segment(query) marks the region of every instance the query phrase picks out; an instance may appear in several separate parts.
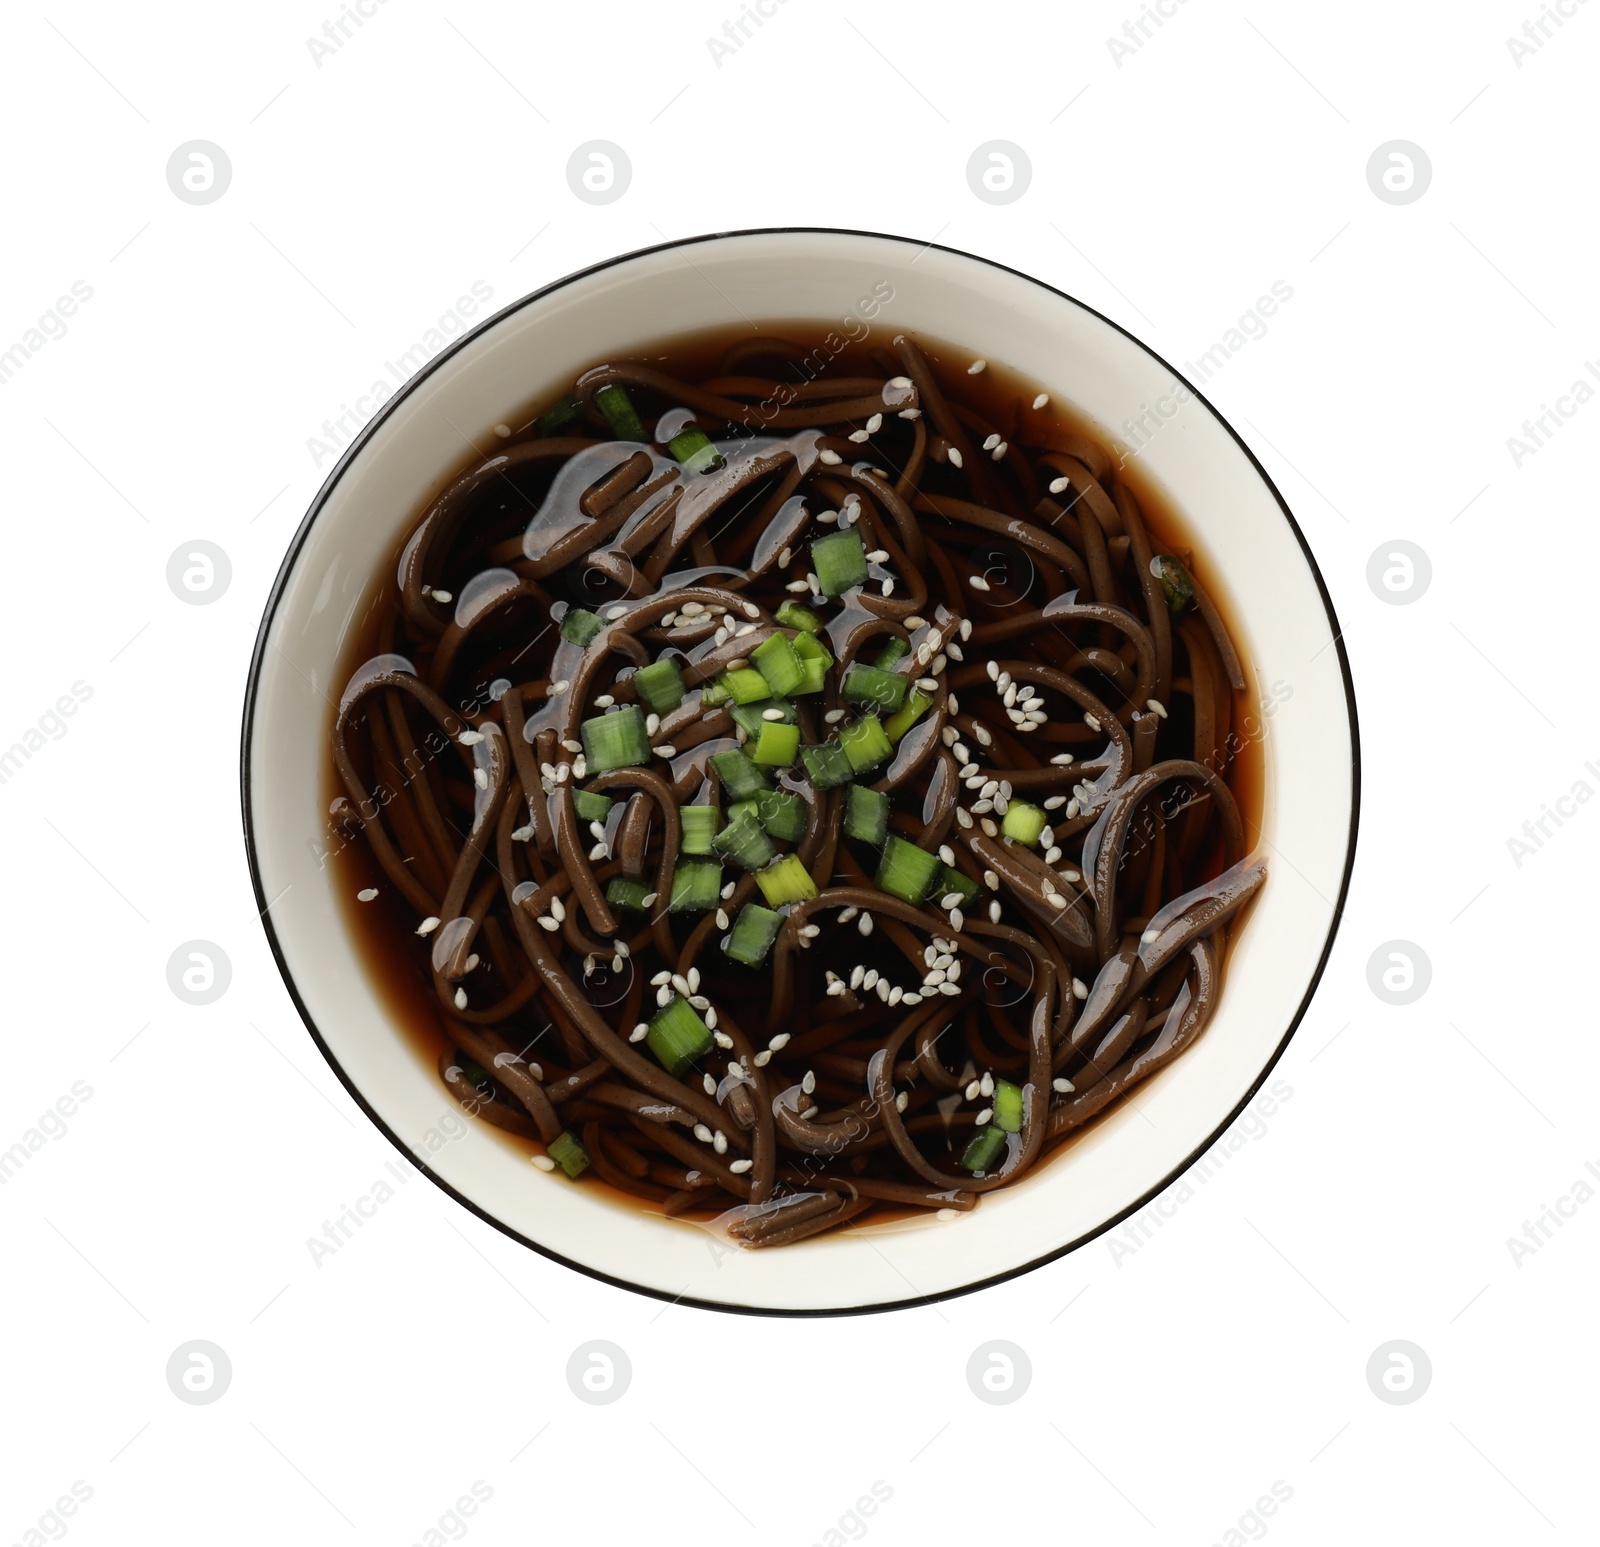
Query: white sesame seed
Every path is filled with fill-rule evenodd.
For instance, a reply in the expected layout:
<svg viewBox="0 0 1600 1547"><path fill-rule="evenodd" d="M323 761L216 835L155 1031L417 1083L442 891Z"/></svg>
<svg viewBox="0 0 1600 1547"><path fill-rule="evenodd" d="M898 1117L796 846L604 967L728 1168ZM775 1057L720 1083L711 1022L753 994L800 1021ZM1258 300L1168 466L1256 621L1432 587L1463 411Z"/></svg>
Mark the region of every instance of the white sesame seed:
<svg viewBox="0 0 1600 1547"><path fill-rule="evenodd" d="M457 738L458 743L463 746L472 746L480 743L485 739L481 732L470 729L461 733Z"/></svg>
<svg viewBox="0 0 1600 1547"><path fill-rule="evenodd" d="M693 1130L694 1136L702 1142L712 1142L713 1136L709 1127L702 1122L694 1126Z"/></svg>
<svg viewBox="0 0 1600 1547"><path fill-rule="evenodd" d="M959 931L963 928L965 920L960 907L950 907L948 914L950 924L955 930Z"/></svg>
<svg viewBox="0 0 1600 1547"><path fill-rule="evenodd" d="M475 768L473 772L474 782L478 789L488 789L488 780L486 771L481 768Z"/></svg>
<svg viewBox="0 0 1600 1547"><path fill-rule="evenodd" d="M749 1171L753 1166L754 1161L746 1157L731 1162L729 1166L730 1171L737 1174L743 1174Z"/></svg>
<svg viewBox="0 0 1600 1547"><path fill-rule="evenodd" d="M431 594L434 599L442 603L447 603L453 600L453 593L447 590L433 589Z"/></svg>
<svg viewBox="0 0 1600 1547"><path fill-rule="evenodd" d="M1088 987L1081 979L1074 977L1072 981L1072 988L1074 997L1081 1001L1086 1000L1088 996Z"/></svg>
<svg viewBox="0 0 1600 1547"><path fill-rule="evenodd" d="M982 448L986 451L991 451L1001 443L1001 436L997 433L992 433L984 440Z"/></svg>
<svg viewBox="0 0 1600 1547"><path fill-rule="evenodd" d="M709 1010L710 1006L709 1000L705 997L701 995L691 995L688 1001L692 1007L703 1012Z"/></svg>
<svg viewBox="0 0 1600 1547"><path fill-rule="evenodd" d="M852 442L863 443L869 439L869 432L864 429L851 432L848 437Z"/></svg>
<svg viewBox="0 0 1600 1547"><path fill-rule="evenodd" d="M655 987L659 987L671 981L672 975L670 971L664 970L654 975L650 981L650 986Z"/></svg>
<svg viewBox="0 0 1600 1547"><path fill-rule="evenodd" d="M991 681L998 681L1000 673L1000 669L997 662L991 658L986 664L986 671Z"/></svg>
<svg viewBox="0 0 1600 1547"><path fill-rule="evenodd" d="M663 744L652 747L652 750L656 755L666 759L674 758L677 754L677 749L672 744Z"/></svg>
<svg viewBox="0 0 1600 1547"><path fill-rule="evenodd" d="M1091 714L1085 713L1083 717L1084 723L1092 730L1098 732L1102 729L1101 723L1096 717Z"/></svg>
<svg viewBox="0 0 1600 1547"><path fill-rule="evenodd" d="M970 829L973 824L972 817L965 810L958 807L955 814L956 816L957 824L963 828Z"/></svg>
<svg viewBox="0 0 1600 1547"><path fill-rule="evenodd" d="M645 724L647 735L652 737L659 730L660 722L660 718L656 713L651 713L647 715Z"/></svg>
<svg viewBox="0 0 1600 1547"><path fill-rule="evenodd" d="M649 1028L647 1023L642 1022L635 1025L628 1039L632 1043L636 1043L643 1040L647 1036Z"/></svg>
<svg viewBox="0 0 1600 1547"><path fill-rule="evenodd" d="M379 894L378 888L372 887L368 887L361 890L357 893L358 900L362 902L369 902L375 899Z"/></svg>
<svg viewBox="0 0 1600 1547"><path fill-rule="evenodd" d="M1147 701L1147 707L1161 718L1164 719L1168 718L1167 710L1161 702L1152 698Z"/></svg>
<svg viewBox="0 0 1600 1547"><path fill-rule="evenodd" d="M888 1004L892 1006L897 1004L904 998L904 991L900 986L896 985L888 991L887 1000Z"/></svg>
<svg viewBox="0 0 1600 1547"><path fill-rule="evenodd" d="M458 1010L466 1008L468 1003L468 997L464 988L457 987L453 1002Z"/></svg>
<svg viewBox="0 0 1600 1547"><path fill-rule="evenodd" d="M999 829L997 825L987 817L980 818L980 826L985 835L992 838L998 836Z"/></svg>
<svg viewBox="0 0 1600 1547"><path fill-rule="evenodd" d="M561 679L550 684L549 696L554 697L566 692L570 686L570 681L567 679Z"/></svg>
<svg viewBox="0 0 1600 1547"><path fill-rule="evenodd" d="M950 892L940 898L940 908L953 910L958 908L962 898L962 894L958 892Z"/></svg>
<svg viewBox="0 0 1600 1547"><path fill-rule="evenodd" d="M955 747L960 735L952 725L945 725L941 731L941 740L947 748Z"/></svg>
<svg viewBox="0 0 1600 1547"><path fill-rule="evenodd" d="M615 621L625 616L628 609L623 605L615 605L607 610L605 615L608 620Z"/></svg>
<svg viewBox="0 0 1600 1547"><path fill-rule="evenodd" d="M560 929L560 922L552 917L546 916L541 916L536 922L544 929L549 932L554 932Z"/></svg>
<svg viewBox="0 0 1600 1547"><path fill-rule="evenodd" d="M725 910L720 908L716 910L715 921L718 928L723 929L729 928L730 924L729 918Z"/></svg>
<svg viewBox="0 0 1600 1547"><path fill-rule="evenodd" d="M866 969L860 963L853 970L849 982L849 986L852 990L864 988ZM875 970L873 976L875 982L877 974Z"/></svg>
<svg viewBox="0 0 1600 1547"><path fill-rule="evenodd" d="M779 568L786 568L792 560L792 548L787 546L781 550L778 561Z"/></svg>
<svg viewBox="0 0 1600 1547"><path fill-rule="evenodd" d="M973 803L972 810L975 814L983 815L991 812L994 808L994 802L990 799L981 799Z"/></svg>
<svg viewBox="0 0 1600 1547"><path fill-rule="evenodd" d="M439 927L441 920L436 916L429 916L422 921L414 933L420 936L426 936Z"/></svg>
<svg viewBox="0 0 1600 1547"><path fill-rule="evenodd" d="M960 470L963 466L963 461L961 453L958 449L952 446L948 451L948 457L950 464Z"/></svg>
<svg viewBox="0 0 1600 1547"><path fill-rule="evenodd" d="M992 923L999 923L1003 908L998 900L993 900L989 903L988 910L989 918Z"/></svg>
<svg viewBox="0 0 1600 1547"><path fill-rule="evenodd" d="M963 618L960 623L960 631L961 637L964 642L970 640L973 624L971 618Z"/></svg>
<svg viewBox="0 0 1600 1547"><path fill-rule="evenodd" d="M1049 399L1049 394L1041 391L1033 400L1031 405L1034 410L1039 410L1047 406Z"/></svg>
<svg viewBox="0 0 1600 1547"><path fill-rule="evenodd" d="M1052 1081L1052 1090L1061 1093L1072 1093L1076 1088L1071 1081L1063 1077L1058 1077Z"/></svg>
<svg viewBox="0 0 1600 1547"><path fill-rule="evenodd" d="M785 590L791 593L798 594L806 592L809 588L808 584L806 580L798 580L787 583Z"/></svg>
<svg viewBox="0 0 1600 1547"><path fill-rule="evenodd" d="M868 433L875 433L882 428L883 420L883 415L880 413L873 413L866 422L865 428Z"/></svg>
<svg viewBox="0 0 1600 1547"><path fill-rule="evenodd" d="M903 1091L896 1094L895 1106L898 1113L905 1113L909 1104L909 1093Z"/></svg>
<svg viewBox="0 0 1600 1547"><path fill-rule="evenodd" d="M669 980L674 988L681 994L686 997L696 991L686 977L681 974L672 973Z"/></svg>
<svg viewBox="0 0 1600 1547"><path fill-rule="evenodd" d="M653 906L658 899L659 893L654 891L645 895L642 901L642 906L647 909Z"/></svg>
<svg viewBox="0 0 1600 1547"><path fill-rule="evenodd" d="M709 1095L715 1096L717 1092L717 1082L714 1076L707 1072L703 1077L703 1085L705 1092Z"/></svg>
<svg viewBox="0 0 1600 1547"><path fill-rule="evenodd" d="M837 512L828 511L819 513L815 519L822 524L834 524L840 521L840 514Z"/></svg>
<svg viewBox="0 0 1600 1547"><path fill-rule="evenodd" d="M839 465L842 460L839 454L828 449L824 449L819 452L819 459L823 464L831 466Z"/></svg>
<svg viewBox="0 0 1600 1547"><path fill-rule="evenodd" d="M920 690L927 693L936 692L939 685L935 677L924 677L915 680L915 686Z"/></svg>
<svg viewBox="0 0 1600 1547"><path fill-rule="evenodd" d="M980 575L974 575L969 578L969 583L973 589L982 592L989 592L991 588L988 582Z"/></svg>
<svg viewBox="0 0 1600 1547"><path fill-rule="evenodd" d="M737 882L728 882L722 889L720 895L723 900L730 899L737 887Z"/></svg>
<svg viewBox="0 0 1600 1547"><path fill-rule="evenodd" d="M859 933L864 936L870 936L873 930L873 921L871 913L863 912L860 917L858 924Z"/></svg>
<svg viewBox="0 0 1600 1547"><path fill-rule="evenodd" d="M537 1154L530 1156L531 1163L543 1172L554 1172L557 1164L547 1156L542 1154Z"/></svg>
<svg viewBox="0 0 1600 1547"><path fill-rule="evenodd" d="M594 701L595 706L601 708L607 708L612 707L615 703L615 699L612 695L606 694L597 697Z"/></svg>
<svg viewBox="0 0 1600 1547"><path fill-rule="evenodd" d="M1043 803L1044 809L1049 810L1059 809L1066 801L1066 797L1059 795L1048 797Z"/></svg>
<svg viewBox="0 0 1600 1547"><path fill-rule="evenodd" d="M975 1122L976 1126L982 1126L988 1123L993 1117L993 1108L985 1108L976 1115Z"/></svg>
<svg viewBox="0 0 1600 1547"><path fill-rule="evenodd" d="M974 361L967 369L967 374L971 375L975 375L979 374L986 369L987 361L981 358Z"/></svg>
<svg viewBox="0 0 1600 1547"><path fill-rule="evenodd" d="M605 829L604 824L598 821L594 821L589 824L591 835L598 839L603 839L605 836Z"/></svg>
<svg viewBox="0 0 1600 1547"><path fill-rule="evenodd" d="M703 1015L706 1026L714 1031L718 1024L718 1020L717 1013L714 1007L708 1007Z"/></svg>
<svg viewBox="0 0 1600 1547"><path fill-rule="evenodd" d="M770 1051L765 1050L754 1055L753 1062L756 1067L765 1067L770 1061L771 1055Z"/></svg>
<svg viewBox="0 0 1600 1547"><path fill-rule="evenodd" d="M784 717L784 710L777 708L771 708L763 711L762 716L763 720L772 722L781 721Z"/></svg>
<svg viewBox="0 0 1600 1547"><path fill-rule="evenodd" d="M588 857L591 862L599 862L604 860L609 856L609 851L605 842L598 842L589 850Z"/></svg>
<svg viewBox="0 0 1600 1547"><path fill-rule="evenodd" d="M753 619L759 619L761 615L761 609L755 604L747 600L742 603L742 609L747 617Z"/></svg>
<svg viewBox="0 0 1600 1547"><path fill-rule="evenodd" d="M825 723L834 724L838 723L845 718L846 711L838 709L827 712L824 716Z"/></svg>
<svg viewBox="0 0 1600 1547"><path fill-rule="evenodd" d="M656 1000L658 1007L665 1008L672 1000L673 996L670 987L663 986L657 990L656 996Z"/></svg>

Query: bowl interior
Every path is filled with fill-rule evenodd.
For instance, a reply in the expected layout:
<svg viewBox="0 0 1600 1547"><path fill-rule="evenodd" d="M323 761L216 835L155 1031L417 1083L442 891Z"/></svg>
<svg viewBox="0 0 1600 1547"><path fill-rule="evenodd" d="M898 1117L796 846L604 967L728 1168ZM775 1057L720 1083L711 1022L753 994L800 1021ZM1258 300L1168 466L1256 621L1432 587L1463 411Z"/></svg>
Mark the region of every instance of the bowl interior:
<svg viewBox="0 0 1600 1547"><path fill-rule="evenodd" d="M581 1267L646 1291L732 1307L806 1311L871 1307L956 1291L1033 1265L1089 1237L1137 1206L1207 1145L1256 1088L1300 1016L1332 938L1354 839L1355 732L1338 632L1309 556L1274 490L1223 422L1196 396L1175 402L1176 373L1105 319L1033 280L967 255L887 237L800 230L720 236L639 253L569 279L495 317L415 379L355 444L314 505L286 562L258 644L245 730L246 828L269 933L301 1012L341 1077L390 1135L467 1203L526 1242ZM1201 1040L1059 1156L952 1222L922 1219L840 1232L773 1252L731 1251L701 1225L658 1217L534 1169L492 1132L464 1121L433 1067L395 1031L365 975L318 852L326 836L324 756L345 642L372 579L428 496L459 465L468 440L493 445L492 426L537 397L562 391L584 366L657 337L746 319L853 319L876 296L878 323L955 342L1034 378L1097 425L1108 442L1128 444L1127 424L1145 416L1138 461L1193 528L1212 575L1223 577L1237 641L1274 711L1246 732L1262 738L1268 881L1232 947L1220 1009Z"/></svg>

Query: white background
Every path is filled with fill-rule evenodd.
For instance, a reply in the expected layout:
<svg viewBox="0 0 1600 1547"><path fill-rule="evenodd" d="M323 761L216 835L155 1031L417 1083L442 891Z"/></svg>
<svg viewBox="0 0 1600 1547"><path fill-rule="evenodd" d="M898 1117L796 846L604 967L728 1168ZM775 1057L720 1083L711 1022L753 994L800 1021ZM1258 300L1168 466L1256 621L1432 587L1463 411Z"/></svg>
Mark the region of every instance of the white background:
<svg viewBox="0 0 1600 1547"><path fill-rule="evenodd" d="M1585 5L1518 67L1505 42L1531 13L1517 3L1320 8L1189 0L1118 65L1107 46L1136 4L893 7L790 0L719 65L709 49L734 0L540 7L388 0L319 67L306 43L335 12L318 4L47 7L4 22L2 350L80 280L93 297L0 387L6 569L0 748L24 737L77 682L93 693L0 787L8 993L0 1151L81 1081L93 1094L1 1185L0 1542L21 1541L77 1479L93 1494L63 1526L78 1541L417 1543L478 1479L493 1495L463 1526L482 1543L643 1535L660 1543L987 1540L1025 1531L1105 1543L1591 1540L1599 1205L1573 1193L1599 1148L1589 964L1600 813L1583 804L1517 865L1506 841L1593 771L1594 405L1517 467L1506 443L1599 354L1590 198L1600 5ZM945 242L1017 266L1105 311L1175 363L1196 358L1280 279L1294 296L1204 387L1282 487L1329 582L1358 686L1365 765L1361 842L1348 912L1319 994L1274 1077L1289 1093L1131 1254L1101 1242L996 1290L894 1315L793 1322L666 1307L547 1263L476 1220L415 1174L349 1245L316 1267L305 1243L395 1157L320 1060L272 965L247 881L236 796L239 716L249 653L271 578L323 475L306 444L478 280L496 305L614 253L717 227L855 225ZM968 190L968 155L997 137L1024 147L1034 170L1025 196L996 208ZM222 1346L234 1373L220 1402L187 1406L166 1385L168 1355L196 1338ZM986 1406L967 1388L967 1358L993 1338L1027 1351L1032 1385L1014 1404ZM222 145L234 169L224 197L195 207L169 191L167 158L192 138ZM227 552L232 584L211 606L186 606L166 584L169 555L200 537ZM568 190L567 156L595 137L627 149L633 184L604 208ZM1368 156L1397 137L1422 146L1434 172L1424 197L1396 207L1368 188ZM566 1359L591 1338L625 1349L633 1384L608 1407L573 1399ZM1368 1389L1368 1356L1398 1338L1425 1349L1433 1377L1420 1401L1391 1406ZM168 990L168 956L199 937L232 960L229 991L201 1009ZM1426 551L1433 582L1411 605L1389 605L1368 586L1368 558L1397 538ZM1397 1008L1368 988L1368 957L1399 938L1432 960L1429 991ZM1571 1217L1519 1260L1506 1241L1562 1197ZM839 1522L876 1480L893 1493L872 1517ZM1247 1514L1276 1481L1292 1494L1270 1518Z"/></svg>

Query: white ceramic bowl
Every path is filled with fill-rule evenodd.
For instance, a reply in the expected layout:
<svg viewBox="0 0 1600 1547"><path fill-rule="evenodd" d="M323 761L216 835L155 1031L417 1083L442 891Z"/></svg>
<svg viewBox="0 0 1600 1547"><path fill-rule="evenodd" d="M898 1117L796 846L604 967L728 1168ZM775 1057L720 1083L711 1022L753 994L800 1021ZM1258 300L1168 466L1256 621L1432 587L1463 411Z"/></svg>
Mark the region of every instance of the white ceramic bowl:
<svg viewBox="0 0 1600 1547"><path fill-rule="evenodd" d="M508 307L438 357L382 408L332 473L301 525L270 598L252 666L242 739L244 820L253 878L272 948L306 1025L345 1085L385 1133L457 1199L533 1249L612 1282L677 1300L737 1310L799 1313L879 1309L962 1292L1044 1263L1116 1225L1200 1155L1262 1083L1305 1010L1333 939L1354 852L1358 783L1356 719L1349 675L1330 602L1298 527L1258 463L1221 418L1194 392L1139 453L1145 473L1168 492L1231 593L1229 609L1264 692L1281 683L1291 691L1265 725L1265 834L1272 870L1232 950L1219 1012L1199 1042L1059 1157L950 1223L927 1218L839 1233L768 1252L729 1250L694 1222L664 1219L532 1167L494 1133L475 1124L440 1146L440 1120L459 1111L431 1066L391 1026L363 971L312 842L325 832L323 780L337 662L365 588L426 496L461 462L464 433L478 438L537 396L558 394L588 364L668 334L751 319L848 318L887 281L894 293L879 321L955 343L1023 372L1097 421L1108 440L1183 379L1139 342L1084 305L1017 272L956 251L892 237L824 229L720 234L645 250L576 274Z"/></svg>

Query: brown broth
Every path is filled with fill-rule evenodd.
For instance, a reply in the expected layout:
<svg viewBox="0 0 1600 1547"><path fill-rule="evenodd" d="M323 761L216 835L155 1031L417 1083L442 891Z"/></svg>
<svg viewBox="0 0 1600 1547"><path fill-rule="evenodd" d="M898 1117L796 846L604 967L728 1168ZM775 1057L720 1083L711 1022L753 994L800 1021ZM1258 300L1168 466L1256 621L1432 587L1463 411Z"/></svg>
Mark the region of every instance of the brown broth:
<svg viewBox="0 0 1600 1547"><path fill-rule="evenodd" d="M331 816L323 862L368 983L407 1046L431 1069L454 1041L435 997L424 943L415 939L415 915L383 874L363 838L348 839ZM1179 553L1221 612L1246 674L1246 690L1233 695L1232 727L1252 721L1260 730L1245 736L1225 775L1246 826L1247 850L1259 839L1265 795L1265 731L1244 629L1224 576L1215 570L1204 544L1204 512L1182 512L1132 454L1115 471L1138 499L1155 550ZM977 377L966 374L974 352L918 334L917 339L947 397L972 410L1009 439L1020 422L1094 439L1116 455L1118 444L1096 424L1056 396L1048 383L1035 383L992 360ZM349 631L335 676L341 686L363 662L392 647L386 636L396 605L394 579L399 552L439 490L487 457L532 434L535 417L562 394L557 392L525 405L505 421L515 428L510 442L487 425L450 474L420 496L412 518L392 551L374 556L373 573L356 625ZM750 334L741 326L672 337L612 360L647 364L688 382L712 377L725 350ZM884 375L870 352L887 348L895 330L876 327L854 342L837 341L826 323L772 321L759 331L816 346L812 357L827 356L825 371L833 376ZM1121 1103L1115 1101L1101 1114L1050 1147L1034 1169L1070 1149ZM591 1170L581 1179L629 1209L656 1210L648 1201L612 1190ZM924 1214L925 1210L879 1204L868 1217L872 1225ZM330 812L344 792L330 755L324 757L325 791ZM532 1141L494 1128L490 1130L524 1158L540 1148ZM590 985L592 1001L603 1005L609 968L603 965ZM1046 409L1028 407L1040 391L1052 393ZM356 893L377 886L378 899L362 904ZM550 1042L523 1049L535 1060ZM704 1220L708 1215L690 1210L677 1217ZM1228 930L1229 944L1243 925L1240 919ZM837 350L823 343L829 337L842 344ZM491 972L487 961L474 978Z"/></svg>

